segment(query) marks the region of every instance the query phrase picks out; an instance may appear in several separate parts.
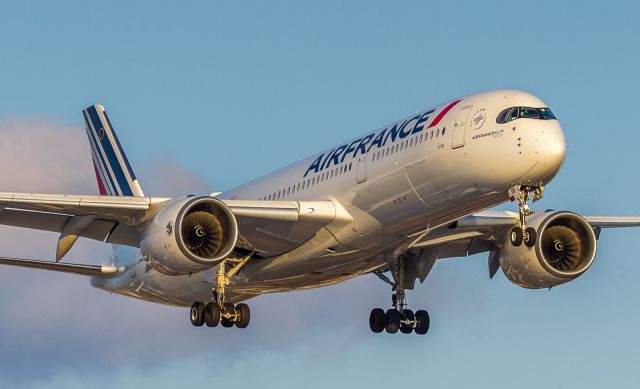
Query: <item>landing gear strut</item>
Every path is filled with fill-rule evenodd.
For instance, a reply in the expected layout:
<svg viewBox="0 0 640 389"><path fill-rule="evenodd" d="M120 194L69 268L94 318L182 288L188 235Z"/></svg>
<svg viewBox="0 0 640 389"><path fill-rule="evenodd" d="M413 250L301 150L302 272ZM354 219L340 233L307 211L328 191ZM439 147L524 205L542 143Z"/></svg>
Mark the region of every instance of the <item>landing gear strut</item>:
<svg viewBox="0 0 640 389"><path fill-rule="evenodd" d="M235 325L238 328L245 328L249 325L250 319L250 310L249 305L242 303L236 305L226 300L226 288L230 283L233 276L239 272L242 268L252 257L253 253L239 259L227 258L221 262L215 276L213 292L213 301L206 304L199 302L193 303L190 312L190 316L192 325L199 327L204 324L208 327L216 327L219 323L224 327L231 327ZM231 268L227 272L227 265Z"/></svg>
<svg viewBox="0 0 640 389"><path fill-rule="evenodd" d="M384 330L388 333L393 334L399 331L404 334L408 334L412 332L422 335L427 334L430 323L428 312L424 310L419 310L415 312L407 308L405 297L405 256L403 255L398 258L398 262L394 269L391 270L395 272L394 283L386 276L380 272L375 273L379 278L392 286L392 290L396 292L392 294L392 308L385 311L380 308L376 308L371 311L369 322L371 331L375 333L380 333Z"/></svg>
<svg viewBox="0 0 640 389"><path fill-rule="evenodd" d="M510 233L510 241L513 246L520 246L523 242L528 248L532 248L535 244L537 236L536 230L531 227L526 227L526 218L534 213L529 207L527 203L530 197L534 202L542 198L544 194L544 186L517 186L518 197L519 219L517 226L513 227Z"/></svg>

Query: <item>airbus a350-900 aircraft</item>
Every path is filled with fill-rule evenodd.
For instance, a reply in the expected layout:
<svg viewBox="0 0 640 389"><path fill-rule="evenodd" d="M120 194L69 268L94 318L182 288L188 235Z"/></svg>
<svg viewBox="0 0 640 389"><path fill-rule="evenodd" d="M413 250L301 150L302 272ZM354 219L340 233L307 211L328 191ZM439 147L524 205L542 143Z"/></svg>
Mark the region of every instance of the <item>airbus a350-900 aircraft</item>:
<svg viewBox="0 0 640 389"><path fill-rule="evenodd" d="M100 196L0 193L0 224L59 232L55 262L0 257L0 263L92 276L92 285L105 290L163 304L189 306L192 325L247 327L251 313L244 301L261 294L319 287L334 284L360 275L374 274L392 286L392 308L372 310L369 322L372 332L427 334L430 317L425 310L411 311L405 301L405 291L414 288L416 280L423 282L438 259L488 252L489 276L493 277L500 268L509 280L524 288L546 288L569 282L584 273L595 260L597 242L602 228L640 226L640 217L585 217L569 211L546 211L533 214L527 201L542 198L545 186L557 174L565 159L565 140L558 120L542 100L521 91L497 90L455 99L375 130L224 193L174 198L145 197L102 105L95 105L83 110ZM59 262L80 236L113 244L113 255L102 267ZM506 201L518 201L516 212L485 211Z"/></svg>

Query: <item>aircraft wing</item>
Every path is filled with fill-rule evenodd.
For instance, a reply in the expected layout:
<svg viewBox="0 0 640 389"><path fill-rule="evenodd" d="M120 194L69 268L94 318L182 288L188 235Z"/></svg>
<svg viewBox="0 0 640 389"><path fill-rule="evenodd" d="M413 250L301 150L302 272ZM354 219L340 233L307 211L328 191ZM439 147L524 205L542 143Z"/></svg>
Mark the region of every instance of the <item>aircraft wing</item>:
<svg viewBox="0 0 640 389"><path fill-rule="evenodd" d="M4 257L0 257L0 264L28 268L35 268L53 271L75 274L88 276L105 277L113 277L121 270L114 266L110 266L104 265L100 266L66 263L60 263L48 261L44 261Z"/></svg>
<svg viewBox="0 0 640 389"><path fill-rule="evenodd" d="M501 244L509 230L518 223L518 213L506 211L485 211L467 216L451 224L432 231L414 242L411 247L415 251L419 251L421 260L428 264L428 270L437 259L468 256L484 252L489 252L489 273L492 278L499 268L498 257L499 244ZM581 216L593 227L597 237L601 228L640 227L640 217L630 216ZM425 275L420 279L424 280Z"/></svg>
<svg viewBox="0 0 640 389"><path fill-rule="evenodd" d="M144 225L171 199L165 198L122 196L93 196L14 193L0 193L0 224L62 233L61 240L66 236L84 237L109 243L139 247ZM333 201L268 201L222 200L231 210L237 218L239 229L239 237L238 246L267 255L275 255L291 250L311 238L318 230L338 217L337 209Z"/></svg>

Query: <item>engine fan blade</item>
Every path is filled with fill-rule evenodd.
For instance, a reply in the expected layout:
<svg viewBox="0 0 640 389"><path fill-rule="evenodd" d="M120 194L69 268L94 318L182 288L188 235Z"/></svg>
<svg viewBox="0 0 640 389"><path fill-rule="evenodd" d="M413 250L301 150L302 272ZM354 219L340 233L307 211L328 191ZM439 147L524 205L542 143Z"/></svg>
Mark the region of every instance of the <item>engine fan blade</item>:
<svg viewBox="0 0 640 389"><path fill-rule="evenodd" d="M197 211L189 214L182 220L182 237L188 249L198 256L205 258L215 256L221 245L223 235L222 226L218 218L208 212L202 211Z"/></svg>
<svg viewBox="0 0 640 389"><path fill-rule="evenodd" d="M545 231L541 240L541 246L544 259L554 268L561 271L569 271L573 270L580 264L581 258L581 241L577 233L567 226L557 225L549 228Z"/></svg>

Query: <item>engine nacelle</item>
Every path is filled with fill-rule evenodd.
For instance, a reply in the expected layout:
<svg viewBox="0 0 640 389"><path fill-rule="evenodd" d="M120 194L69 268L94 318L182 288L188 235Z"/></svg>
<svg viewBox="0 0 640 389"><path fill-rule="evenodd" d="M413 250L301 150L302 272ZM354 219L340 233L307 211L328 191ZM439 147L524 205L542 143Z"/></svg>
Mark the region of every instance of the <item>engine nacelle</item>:
<svg viewBox="0 0 640 389"><path fill-rule="evenodd" d="M560 211L546 212L529 219L526 227L533 227L536 231L537 238L534 247L528 247L523 244L517 247L512 245L508 236L504 242L500 251L500 264L503 272L508 279L519 286L532 289L553 287L571 281L585 272L594 261L596 253L596 237L592 228L584 218L572 212Z"/></svg>
<svg viewBox="0 0 640 389"><path fill-rule="evenodd" d="M236 218L228 207L221 201L211 197L188 197L171 202L161 210L147 226L141 244L141 252L144 259L154 268L163 273L171 275L179 275L202 271L217 265L229 255L236 245L238 234L238 228Z"/></svg>

